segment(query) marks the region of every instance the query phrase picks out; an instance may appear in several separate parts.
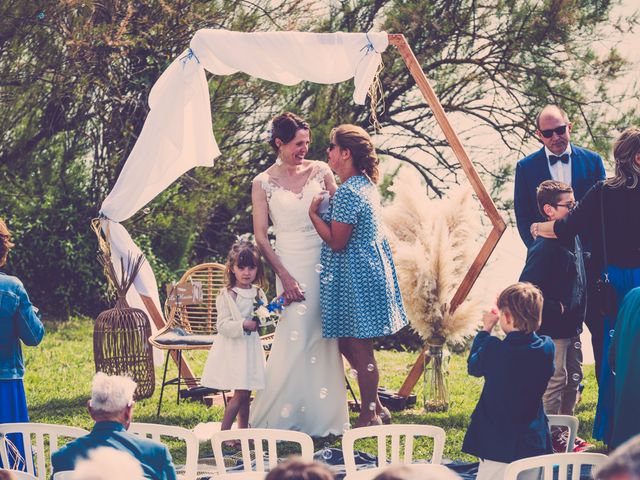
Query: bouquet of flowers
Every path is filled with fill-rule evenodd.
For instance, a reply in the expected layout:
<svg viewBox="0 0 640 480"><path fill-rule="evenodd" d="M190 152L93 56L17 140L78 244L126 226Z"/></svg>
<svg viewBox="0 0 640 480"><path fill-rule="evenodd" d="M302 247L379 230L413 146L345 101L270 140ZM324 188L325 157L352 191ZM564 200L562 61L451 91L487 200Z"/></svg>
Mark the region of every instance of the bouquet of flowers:
<svg viewBox="0 0 640 480"><path fill-rule="evenodd" d="M258 330L261 336L265 335L275 328L280 317L282 310L284 310L284 298L280 297L276 298L269 303L265 304L266 303L257 296L254 302L254 311L252 320L256 322L258 326ZM252 332L245 332L246 334L250 334Z"/></svg>

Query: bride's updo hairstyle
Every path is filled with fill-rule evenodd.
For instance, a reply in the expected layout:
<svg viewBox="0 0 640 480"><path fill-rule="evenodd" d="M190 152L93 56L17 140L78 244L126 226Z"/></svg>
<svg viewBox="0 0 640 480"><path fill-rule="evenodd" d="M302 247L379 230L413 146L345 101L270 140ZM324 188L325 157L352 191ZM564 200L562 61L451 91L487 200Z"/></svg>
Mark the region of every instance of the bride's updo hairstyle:
<svg viewBox="0 0 640 480"><path fill-rule="evenodd" d="M373 183L377 183L379 179L379 170L378 168L379 160L369 134L363 128L350 124L344 124L334 128L331 132L331 137L336 145L342 149L347 149L351 152L354 168L367 176Z"/></svg>
<svg viewBox="0 0 640 480"><path fill-rule="evenodd" d="M285 144L289 143L295 136L298 130L302 129L307 130L311 135L311 132L309 124L296 115L290 112L286 112L277 116L272 119L269 143L276 153L279 151L275 141L277 137Z"/></svg>
<svg viewBox="0 0 640 480"><path fill-rule="evenodd" d="M0 218L0 267L4 266L9 252L14 245L11 241L11 234L6 224L2 218Z"/></svg>

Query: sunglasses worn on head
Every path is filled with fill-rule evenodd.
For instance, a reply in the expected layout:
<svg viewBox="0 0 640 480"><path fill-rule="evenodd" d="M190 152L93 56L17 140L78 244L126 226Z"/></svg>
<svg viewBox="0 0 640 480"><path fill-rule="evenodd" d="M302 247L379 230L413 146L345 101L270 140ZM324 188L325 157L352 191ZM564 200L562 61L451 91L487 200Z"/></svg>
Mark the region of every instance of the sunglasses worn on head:
<svg viewBox="0 0 640 480"><path fill-rule="evenodd" d="M552 134L555 133L559 136L565 134L567 129L567 125L562 125L564 126L560 126L553 129L540 130L540 132L544 138L550 138L554 135Z"/></svg>

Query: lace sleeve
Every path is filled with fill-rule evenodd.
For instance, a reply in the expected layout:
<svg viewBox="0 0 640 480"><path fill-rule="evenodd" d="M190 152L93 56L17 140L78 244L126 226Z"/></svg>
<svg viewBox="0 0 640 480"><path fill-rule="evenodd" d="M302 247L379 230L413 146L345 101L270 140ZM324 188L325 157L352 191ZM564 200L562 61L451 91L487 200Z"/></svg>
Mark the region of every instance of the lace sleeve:
<svg viewBox="0 0 640 480"><path fill-rule="evenodd" d="M255 181L259 183L262 188L265 192L268 201L270 199L273 191L274 186L272 182L269 180L269 176L266 172L262 172L255 177Z"/></svg>
<svg viewBox="0 0 640 480"><path fill-rule="evenodd" d="M326 175L330 174L332 175L333 173L327 163L320 161L316 161L316 167L315 165L316 170L312 177L322 186L323 189L326 189L325 180Z"/></svg>

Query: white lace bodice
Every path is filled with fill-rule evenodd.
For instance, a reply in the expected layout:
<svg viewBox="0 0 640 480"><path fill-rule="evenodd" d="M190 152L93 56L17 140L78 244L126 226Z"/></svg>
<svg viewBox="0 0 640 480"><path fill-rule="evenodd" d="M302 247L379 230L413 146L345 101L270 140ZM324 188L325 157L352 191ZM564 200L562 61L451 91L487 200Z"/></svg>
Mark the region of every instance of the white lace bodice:
<svg viewBox="0 0 640 480"><path fill-rule="evenodd" d="M286 232L315 232L315 228L310 220L308 210L313 197L320 192L326 189L324 177L332 172L326 163L317 161L313 166L310 174L300 193L293 192L275 183L267 172L263 172L256 177L266 194L270 216L276 236Z"/></svg>

